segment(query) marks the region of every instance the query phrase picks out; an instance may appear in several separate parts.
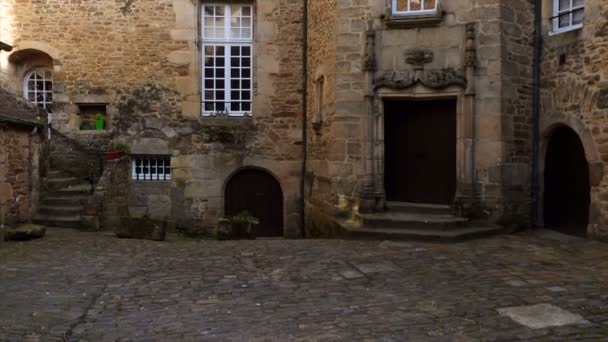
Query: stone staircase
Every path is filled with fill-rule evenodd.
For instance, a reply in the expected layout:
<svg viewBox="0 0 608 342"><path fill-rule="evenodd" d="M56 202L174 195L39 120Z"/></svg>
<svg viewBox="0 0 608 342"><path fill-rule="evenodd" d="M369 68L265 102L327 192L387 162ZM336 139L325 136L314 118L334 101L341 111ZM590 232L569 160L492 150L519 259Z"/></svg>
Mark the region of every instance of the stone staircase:
<svg viewBox="0 0 608 342"><path fill-rule="evenodd" d="M45 225L49 227L77 228L81 228L81 216L83 209L83 205L91 195L91 184L83 180L69 176L59 171L50 171L47 178L47 191L42 194L41 202L37 213L33 219L33 223Z"/></svg>
<svg viewBox="0 0 608 342"><path fill-rule="evenodd" d="M503 228L491 226L476 225L465 218L453 216L450 206L426 204L388 202L386 212L367 214L361 214L359 218L354 220L341 220L337 222L339 227L346 237L398 240L433 240L450 241L474 238L500 233Z"/></svg>

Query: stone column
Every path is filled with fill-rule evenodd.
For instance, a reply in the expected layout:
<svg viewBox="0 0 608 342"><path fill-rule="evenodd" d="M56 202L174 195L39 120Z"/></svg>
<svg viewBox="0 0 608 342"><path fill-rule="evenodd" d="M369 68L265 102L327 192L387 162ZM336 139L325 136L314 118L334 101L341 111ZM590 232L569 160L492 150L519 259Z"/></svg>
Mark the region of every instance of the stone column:
<svg viewBox="0 0 608 342"><path fill-rule="evenodd" d="M468 216L471 212L476 202L475 179L475 97L476 93L475 80L476 55L475 38L475 23L467 23L466 28L465 71L467 82L467 87L463 96L459 98L459 115L463 115L460 126L458 130L458 179L457 192L454 207L456 212L462 216Z"/></svg>
<svg viewBox="0 0 608 342"><path fill-rule="evenodd" d="M375 102L374 79L375 73L377 69L377 64L375 47L376 33L373 26L373 18L368 19L368 28L366 32L366 48L364 65L367 90L366 88L367 118L367 128L365 166L365 176L360 194L360 202L359 211L363 214L380 210L378 198L378 178L379 172L377 164L377 113L378 113Z"/></svg>

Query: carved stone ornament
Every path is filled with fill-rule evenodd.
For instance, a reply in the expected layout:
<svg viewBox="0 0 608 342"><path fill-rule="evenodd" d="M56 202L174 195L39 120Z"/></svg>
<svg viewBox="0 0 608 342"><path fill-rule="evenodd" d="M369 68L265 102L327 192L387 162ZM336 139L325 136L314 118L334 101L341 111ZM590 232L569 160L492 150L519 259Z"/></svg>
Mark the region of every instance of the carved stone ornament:
<svg viewBox="0 0 608 342"><path fill-rule="evenodd" d="M415 50L410 50L406 52L406 62L414 67L414 70L420 70L424 69L424 65L432 62L434 57L433 52L429 50L417 49L413 49Z"/></svg>
<svg viewBox="0 0 608 342"><path fill-rule="evenodd" d="M386 72L378 76L375 81L375 87L376 89L384 87L392 89L406 89L419 83L427 87L434 89L440 89L455 85L467 88L467 79L450 67L445 69L421 71L407 71L397 72L399 71Z"/></svg>

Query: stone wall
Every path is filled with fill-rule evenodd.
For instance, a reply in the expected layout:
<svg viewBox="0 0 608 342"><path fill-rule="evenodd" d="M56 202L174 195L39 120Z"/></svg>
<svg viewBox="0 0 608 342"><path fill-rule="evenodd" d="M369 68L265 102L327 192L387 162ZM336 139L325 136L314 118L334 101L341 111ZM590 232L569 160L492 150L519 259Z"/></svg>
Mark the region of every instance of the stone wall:
<svg viewBox="0 0 608 342"><path fill-rule="evenodd" d="M38 201L40 181L41 153L41 137L30 135L32 127L23 127L0 123L0 214L4 215L5 224L11 225L28 222L31 216L35 212Z"/></svg>
<svg viewBox="0 0 608 342"><path fill-rule="evenodd" d="M229 177L239 169L250 167L262 168L274 175L283 186L286 235L295 236L299 233L300 211L299 204L302 155L302 95L303 87L302 36L303 2L276 0L255 1L254 73L253 118L201 118L199 33L198 13L201 5L198 1L187 0L66 2L62 1L5 0L11 20L11 42L15 48L4 68L13 80L13 87L20 88L19 81L34 55L31 51L39 51L51 58L54 72L54 102L53 125L66 135L85 144L91 140L105 139L105 147L111 142L123 142L131 146L134 154L143 152L133 148L141 139L154 139L158 144L147 147L170 155L174 176L170 185L170 205L173 218L182 224L202 229L214 226L223 212L223 187ZM93 136L78 131L81 120L78 114L78 105L102 104L106 105L109 132ZM133 186L135 190L145 188L145 184Z"/></svg>
<svg viewBox="0 0 608 342"><path fill-rule="evenodd" d="M532 150L532 106L533 102L532 97L533 89L534 3L524 0L517 0L502 3L500 7L501 57L502 101L502 133L504 141L504 157L500 166L502 175L501 179L502 195L504 199L504 212L500 222L505 225L514 225L523 228L529 226L531 219L531 178Z"/></svg>
<svg viewBox="0 0 608 342"><path fill-rule="evenodd" d="M105 162L105 166L103 174L96 186L95 192L91 202L88 206L96 209L99 214L99 219L102 229L107 230L112 230L121 225L122 218L129 216L129 197L131 193L130 180L130 169L131 165L129 157L122 157L122 158Z"/></svg>
<svg viewBox="0 0 608 342"><path fill-rule="evenodd" d="M608 4L601 0L586 0L584 25L582 29L551 35L552 28L549 19L552 15L552 5L550 1L543 1L543 40L544 46L542 59L541 146L541 166L543 165L544 153L553 129L564 125L574 130L579 136L583 144L590 170L591 190L591 205L589 234L595 237L608 239L608 180L604 176L608 159L608 123L606 114L608 110L608 85L605 81L608 77L608 60L605 52L608 45Z"/></svg>
<svg viewBox="0 0 608 342"><path fill-rule="evenodd" d="M337 8L337 2L333 0L308 1L308 81L307 117L308 155L305 192L306 206L306 225L309 235L313 236L325 234L327 228L332 225L335 212L335 202L334 181L331 176L336 173L332 163L335 159L344 158L344 151L336 151L344 146L333 147L335 137L332 133L336 119L336 105L337 49L336 42L338 29ZM343 26L350 25L349 21L340 21Z"/></svg>

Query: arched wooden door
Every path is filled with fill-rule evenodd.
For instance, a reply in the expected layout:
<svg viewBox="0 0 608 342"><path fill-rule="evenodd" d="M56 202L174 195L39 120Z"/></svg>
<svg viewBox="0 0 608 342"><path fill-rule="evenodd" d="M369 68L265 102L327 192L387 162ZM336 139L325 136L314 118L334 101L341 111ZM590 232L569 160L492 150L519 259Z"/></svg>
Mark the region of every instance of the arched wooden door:
<svg viewBox="0 0 608 342"><path fill-rule="evenodd" d="M237 173L231 178L226 186L225 193L225 209L226 215L236 215L245 211L258 219L259 223L256 227L256 235L262 237L274 237L283 236L283 196L280 184L273 176L266 172L256 169L246 169Z"/></svg>
<svg viewBox="0 0 608 342"><path fill-rule="evenodd" d="M587 231L590 203L590 190L589 169L585 154L584 147L576 132L567 127L559 127L552 133L547 147L544 180L544 215L545 227L557 230L567 234L582 236L586 236Z"/></svg>

